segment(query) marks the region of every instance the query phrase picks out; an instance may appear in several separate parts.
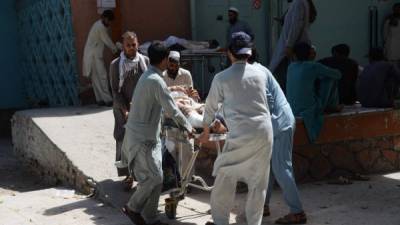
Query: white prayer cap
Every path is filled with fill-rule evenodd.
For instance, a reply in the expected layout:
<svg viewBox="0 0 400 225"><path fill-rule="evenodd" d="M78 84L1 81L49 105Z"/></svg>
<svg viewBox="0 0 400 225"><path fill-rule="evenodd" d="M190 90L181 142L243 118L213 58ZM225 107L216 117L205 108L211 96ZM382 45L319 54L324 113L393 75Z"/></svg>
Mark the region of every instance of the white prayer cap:
<svg viewBox="0 0 400 225"><path fill-rule="evenodd" d="M237 12L235 13L239 14L239 10L235 7L231 7L228 9L228 11Z"/></svg>
<svg viewBox="0 0 400 225"><path fill-rule="evenodd" d="M167 58L172 59L178 62L180 61L180 53L177 51L170 51L169 56L169 57Z"/></svg>

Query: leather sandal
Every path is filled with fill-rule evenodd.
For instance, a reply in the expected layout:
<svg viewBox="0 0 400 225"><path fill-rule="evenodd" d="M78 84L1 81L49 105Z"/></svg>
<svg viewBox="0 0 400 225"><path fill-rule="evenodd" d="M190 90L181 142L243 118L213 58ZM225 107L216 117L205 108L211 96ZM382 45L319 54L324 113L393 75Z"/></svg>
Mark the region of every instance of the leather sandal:
<svg viewBox="0 0 400 225"><path fill-rule="evenodd" d="M275 221L275 224L306 224L307 222L307 218L305 213L303 212L299 213L293 214L292 213L285 216Z"/></svg>
<svg viewBox="0 0 400 225"><path fill-rule="evenodd" d="M137 213L131 210L125 205L122 209L122 212L127 216L128 216L131 221L136 225L146 225L146 223L144 219L143 218L140 213Z"/></svg>

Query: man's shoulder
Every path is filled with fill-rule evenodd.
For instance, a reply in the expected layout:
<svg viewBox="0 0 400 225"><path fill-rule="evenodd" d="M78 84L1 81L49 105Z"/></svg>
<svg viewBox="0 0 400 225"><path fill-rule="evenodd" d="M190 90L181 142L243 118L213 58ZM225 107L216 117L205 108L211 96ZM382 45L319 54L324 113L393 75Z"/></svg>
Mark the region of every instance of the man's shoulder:
<svg viewBox="0 0 400 225"><path fill-rule="evenodd" d="M181 75L190 76L191 78L191 72L190 71L183 68L179 68L179 72Z"/></svg>

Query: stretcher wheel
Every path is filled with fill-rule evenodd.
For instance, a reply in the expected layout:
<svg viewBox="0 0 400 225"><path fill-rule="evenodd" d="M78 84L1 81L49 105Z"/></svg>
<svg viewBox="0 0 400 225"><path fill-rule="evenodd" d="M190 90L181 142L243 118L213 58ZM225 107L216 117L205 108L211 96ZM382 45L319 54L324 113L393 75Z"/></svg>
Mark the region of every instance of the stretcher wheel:
<svg viewBox="0 0 400 225"><path fill-rule="evenodd" d="M178 200L174 198L169 198L165 199L165 210L166 216L170 219L176 219L176 214L178 202Z"/></svg>

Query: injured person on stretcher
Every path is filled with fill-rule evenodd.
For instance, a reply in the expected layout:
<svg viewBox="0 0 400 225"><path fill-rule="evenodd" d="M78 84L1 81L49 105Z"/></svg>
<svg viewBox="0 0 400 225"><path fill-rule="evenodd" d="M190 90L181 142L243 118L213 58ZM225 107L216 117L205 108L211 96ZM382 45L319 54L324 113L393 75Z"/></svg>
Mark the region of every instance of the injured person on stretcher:
<svg viewBox="0 0 400 225"><path fill-rule="evenodd" d="M172 119L169 119L170 115L164 115L163 132L163 141L164 139L163 153L164 191L177 187L180 180L186 170L188 169L189 163L194 153L194 140L189 138L183 130L178 128ZM194 98L189 96L196 91L192 90L194 89L174 86L169 88L174 91L171 91L171 95L175 101L176 104L194 128L198 130L197 134L202 132L203 124L204 104L197 102L196 94ZM227 132L227 130L223 123L223 118L216 116L220 119L216 118L210 129L211 129L213 133L223 134ZM191 178L195 172L194 168L189 168Z"/></svg>

